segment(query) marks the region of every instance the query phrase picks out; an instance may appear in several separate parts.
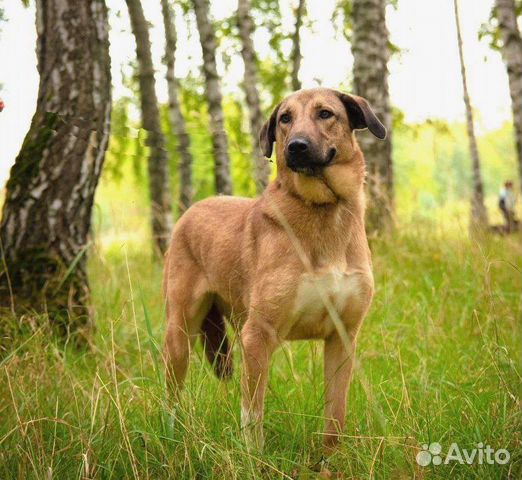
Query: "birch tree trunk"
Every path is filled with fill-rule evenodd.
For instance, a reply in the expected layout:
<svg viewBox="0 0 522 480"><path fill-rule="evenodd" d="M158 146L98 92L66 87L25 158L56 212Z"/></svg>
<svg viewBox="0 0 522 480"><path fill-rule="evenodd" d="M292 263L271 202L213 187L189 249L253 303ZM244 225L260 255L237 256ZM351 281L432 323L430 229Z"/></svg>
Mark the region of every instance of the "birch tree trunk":
<svg viewBox="0 0 522 480"><path fill-rule="evenodd" d="M389 34L385 19L386 0L352 0L352 21L353 25L352 48L354 59L354 89L356 94L367 99L388 132L386 140L379 140L366 131L359 134L358 139L365 156L367 168L367 190L368 196L366 222L368 231L386 231L393 225L394 199L391 132L392 123L388 84Z"/></svg>
<svg viewBox="0 0 522 480"><path fill-rule="evenodd" d="M522 192L522 38L517 24L515 4L514 0L495 0L496 15L498 20L500 36L502 40L502 46L501 48L503 59L507 69L512 106L515 140L519 173L520 188Z"/></svg>
<svg viewBox="0 0 522 480"><path fill-rule="evenodd" d="M109 138L111 106L111 86L107 10L104 0L67 1L63 0L36 0L37 56L40 79L36 111L7 183L0 227L0 306L9 306L14 315L27 311L48 315L49 321L63 332L87 332L90 326L89 289L86 272L86 252L88 248L93 200Z"/></svg>
<svg viewBox="0 0 522 480"><path fill-rule="evenodd" d="M245 91L246 101L249 111L249 115L253 154L255 165L254 165L256 188L258 194L262 193L268 183L270 172L269 163L261 151L258 138L263 125L263 115L261 110L259 94L257 87L257 73L256 56L253 44L252 38L254 31L253 21L250 16L251 4L251 0L239 0L237 14L240 37L242 45L242 56L245 68L243 86Z"/></svg>
<svg viewBox="0 0 522 480"><path fill-rule="evenodd" d="M164 135L161 130L160 117L155 87L154 70L151 53L151 47L147 22L144 15L140 0L126 0L133 34L135 38L140 93L142 124L147 133L147 144L149 148L148 169L150 197L151 201L151 214L152 232L155 252L158 256L167 250L173 222L172 213L169 167Z"/></svg>
<svg viewBox="0 0 522 480"><path fill-rule="evenodd" d="M459 12L457 0L454 0L454 10L456 26L463 92L463 98L465 106L467 129L472 166L472 186L471 211L470 226L472 230L486 230L488 225L488 220L487 213L484 202L483 184L480 165L480 159L475 134L472 109L467 86L467 81L464 56L463 51L463 43L461 35Z"/></svg>
<svg viewBox="0 0 522 480"><path fill-rule="evenodd" d="M299 73L302 57L300 43L300 31L305 13L305 0L299 0L297 8L295 12L295 26L292 38L292 43L291 60L292 64L291 79L292 90L295 91L301 89L301 83L299 79Z"/></svg>
<svg viewBox="0 0 522 480"><path fill-rule="evenodd" d="M205 90L210 118L210 124L215 164L215 184L216 194L232 194L232 186L230 174L230 165L228 153L228 142L224 127L224 119L222 107L222 97L216 63L216 45L214 29L210 17L209 4L208 0L191 0L195 13L203 56L203 71L205 79Z"/></svg>
<svg viewBox="0 0 522 480"><path fill-rule="evenodd" d="M164 61L167 68L166 76L168 87L169 109L169 119L170 125L176 135L177 143L177 149L180 157L179 172L180 181L179 204L180 209L183 213L190 205L192 200L192 157L190 151L190 140L186 128L184 119L182 115L178 98L179 82L175 74L175 60L177 37L175 24L174 13L169 0L161 0L166 43Z"/></svg>

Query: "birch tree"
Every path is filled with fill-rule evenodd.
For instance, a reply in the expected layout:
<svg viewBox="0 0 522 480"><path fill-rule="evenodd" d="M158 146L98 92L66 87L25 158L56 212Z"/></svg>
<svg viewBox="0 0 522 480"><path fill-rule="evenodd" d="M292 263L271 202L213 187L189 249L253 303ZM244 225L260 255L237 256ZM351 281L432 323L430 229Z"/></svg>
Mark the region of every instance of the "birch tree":
<svg viewBox="0 0 522 480"><path fill-rule="evenodd" d="M465 105L467 130L472 167L472 187L471 210L471 226L472 230L485 230L488 225L488 220L487 213L484 202L484 197L483 184L480 165L480 160L474 128L473 114L468 90L465 64L458 6L458 1L454 0L454 13L456 26L458 47L463 91L463 100Z"/></svg>
<svg viewBox="0 0 522 480"><path fill-rule="evenodd" d="M392 120L388 86L389 34L386 24L385 15L387 0L352 0L351 9L352 32L351 45L354 61L354 90L356 94L367 99L381 121L387 129L388 133L386 140L380 140L366 132L359 134L358 139L365 156L367 167L367 190L368 194L367 211L367 229L380 231L387 230L393 223L394 199L391 130Z"/></svg>
<svg viewBox="0 0 522 480"><path fill-rule="evenodd" d="M203 71L205 79L205 91L210 117L210 125L215 165L214 172L216 194L232 194L232 188L227 137L224 128L224 118L222 106L222 97L216 63L216 42L214 30L210 16L208 0L191 0L195 13L203 56Z"/></svg>
<svg viewBox="0 0 522 480"><path fill-rule="evenodd" d="M37 64L40 80L35 114L7 182L0 229L0 306L9 306L13 314L28 311L47 315L51 323L58 326L62 332L85 332L90 325L89 288L86 272L86 253L90 244L89 235L94 195L102 167L110 133L111 87L107 10L104 0L65 1L61 0L36 0Z"/></svg>
<svg viewBox="0 0 522 480"><path fill-rule="evenodd" d="M244 64L244 72L243 87L245 91L246 102L248 107L252 142L253 154L255 165L255 177L256 189L258 194L264 190L268 183L270 171L269 164L261 151L258 140L261 129L263 125L263 115L261 109L259 93L257 86L257 75L256 54L254 48L252 37L254 32L253 22L249 12L252 6L250 0L239 0L238 5L237 18L242 48L241 52Z"/></svg>
<svg viewBox="0 0 522 480"><path fill-rule="evenodd" d="M151 201L151 216L152 232L155 250L158 255L162 254L167 250L172 226L172 212L168 156L165 147L165 139L161 130L160 117L155 86L154 70L151 53L151 47L148 28L140 0L126 0L128 10L131 23L131 28L135 39L138 64L138 73L142 124L147 133L147 138L146 142L149 148L148 166L149 188L149 193Z"/></svg>
<svg viewBox="0 0 522 480"><path fill-rule="evenodd" d="M514 0L495 0L495 7L499 33L502 41L501 48L502 56L507 69L512 107L513 118L519 175L520 187L522 192L522 38L518 27L515 4Z"/></svg>
<svg viewBox="0 0 522 480"><path fill-rule="evenodd" d="M166 76L168 88L169 108L169 118L170 126L175 134L177 142L177 148L180 158L179 169L178 167L180 181L179 206L182 211L186 210L190 205L192 201L192 157L190 151L190 140L187 132L184 118L182 114L178 97L179 93L179 81L175 74L175 61L177 37L174 14L172 7L169 0L161 0L162 11L165 34L165 53L164 60L167 70Z"/></svg>
<svg viewBox="0 0 522 480"><path fill-rule="evenodd" d="M305 0L298 0L298 4L295 13L295 24L294 31L292 35L291 68L291 86L294 91L301 89L301 83L299 79L299 73L302 59L300 30L302 26L303 20L305 13Z"/></svg>

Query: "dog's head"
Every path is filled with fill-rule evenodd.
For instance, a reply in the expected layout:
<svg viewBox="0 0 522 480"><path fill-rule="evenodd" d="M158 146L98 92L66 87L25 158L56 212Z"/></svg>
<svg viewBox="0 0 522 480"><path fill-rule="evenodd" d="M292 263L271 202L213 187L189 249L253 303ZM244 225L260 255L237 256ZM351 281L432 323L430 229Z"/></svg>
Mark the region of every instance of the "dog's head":
<svg viewBox="0 0 522 480"><path fill-rule="evenodd" d="M360 97L345 94L331 89L318 88L299 91L285 98L274 110L262 129L260 135L260 142L265 156L270 159L275 141L278 172L281 181L286 182L293 191L302 197L314 203L329 203L340 197L346 196L355 184L362 184L364 177L364 164L362 156L355 154L359 151L353 134L354 130L368 128L377 138L384 139L386 135L386 129L377 118L366 100Z"/></svg>

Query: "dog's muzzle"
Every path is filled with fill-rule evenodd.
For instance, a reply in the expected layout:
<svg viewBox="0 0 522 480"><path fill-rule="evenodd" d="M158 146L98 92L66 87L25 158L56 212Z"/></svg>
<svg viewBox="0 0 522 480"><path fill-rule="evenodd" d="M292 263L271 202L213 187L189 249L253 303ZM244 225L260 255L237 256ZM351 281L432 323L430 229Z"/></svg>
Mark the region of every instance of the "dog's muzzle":
<svg viewBox="0 0 522 480"><path fill-rule="evenodd" d="M319 175L325 167L332 163L336 153L336 148L330 148L325 155L321 154L318 149L313 146L309 140L303 137L296 137L289 142L285 150L285 156L287 165L292 171L310 176Z"/></svg>

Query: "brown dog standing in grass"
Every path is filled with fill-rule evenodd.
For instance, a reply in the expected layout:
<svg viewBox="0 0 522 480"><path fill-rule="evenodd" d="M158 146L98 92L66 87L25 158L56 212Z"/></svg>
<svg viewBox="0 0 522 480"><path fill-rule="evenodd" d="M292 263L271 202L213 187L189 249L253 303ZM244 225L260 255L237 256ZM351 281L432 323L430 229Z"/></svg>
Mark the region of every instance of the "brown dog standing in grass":
<svg viewBox="0 0 522 480"><path fill-rule="evenodd" d="M364 193L365 161L354 134L354 130L367 128L378 138L384 138L387 132L364 99L328 89L320 88L300 91L289 96L278 105L261 131L260 137L265 156L270 157L276 142L277 177L257 200L222 196L195 203L176 223L165 266L164 285L167 307L167 327L165 345L168 379L175 391L181 388L187 371L191 347L199 335L203 340L206 354L220 378L231 376L232 365L224 318L228 319L239 334L242 354L241 393L241 421L247 443L257 449L263 446L263 406L271 354L285 340L324 339L325 423L324 445L328 450L336 445L344 424L347 391L353 366L357 334L371 302L373 291L371 259L364 227L365 198Z"/></svg>

